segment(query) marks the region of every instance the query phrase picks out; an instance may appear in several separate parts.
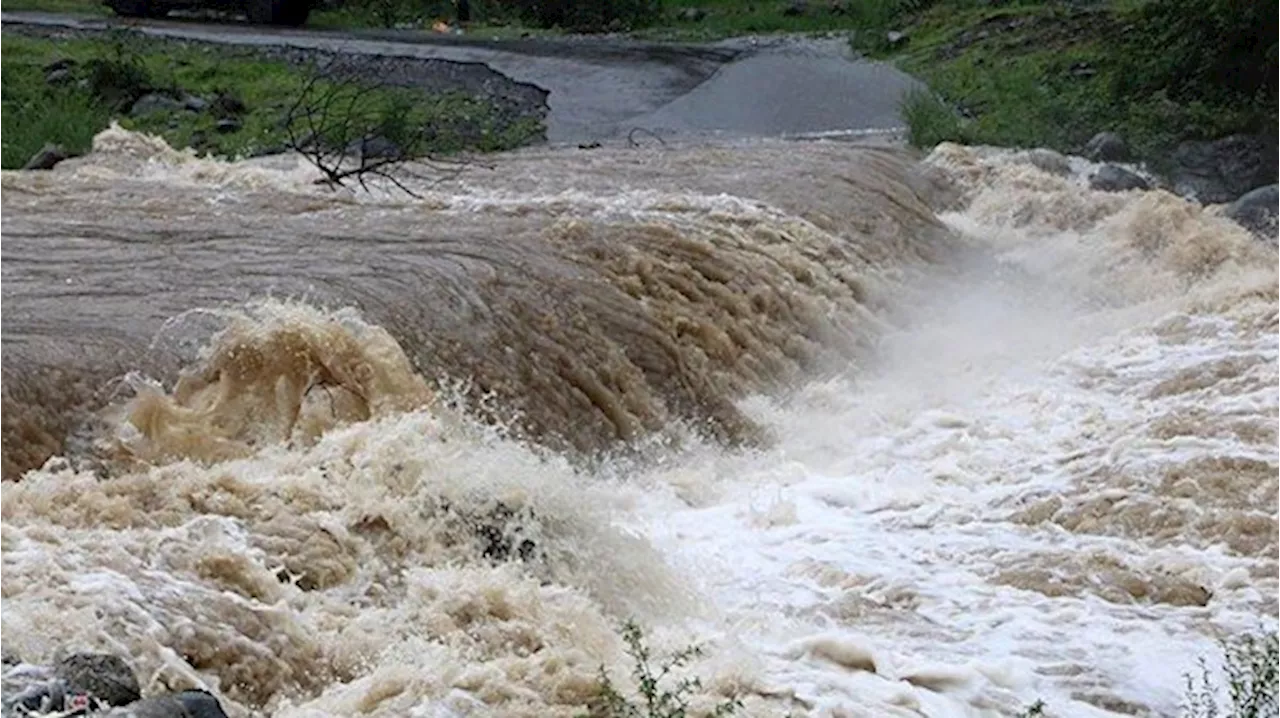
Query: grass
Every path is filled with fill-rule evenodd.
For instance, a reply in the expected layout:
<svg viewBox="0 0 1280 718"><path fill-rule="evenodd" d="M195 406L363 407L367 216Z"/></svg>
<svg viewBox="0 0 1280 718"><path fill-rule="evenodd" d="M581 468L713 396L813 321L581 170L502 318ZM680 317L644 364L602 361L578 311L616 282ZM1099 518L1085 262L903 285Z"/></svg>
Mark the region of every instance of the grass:
<svg viewBox="0 0 1280 718"><path fill-rule="evenodd" d="M1046 2L1012 2L995 7L972 0L937 0L925 7L917 11L902 11L896 20L910 32L906 46L895 49L884 46L884 27L855 35L855 48L873 56L892 61L929 84L935 95L907 97L902 110L914 144L927 148L942 140L1019 147L1044 146L1067 152L1078 151L1094 133L1105 130L1120 132L1140 157L1151 159L1166 153L1181 140L1216 138L1230 133L1264 131L1275 111L1273 102L1245 100L1192 92L1179 99L1162 89L1153 91L1130 88L1134 75L1146 71L1132 63L1125 29L1134 12L1146 6L1147 0L1109 0L1085 6ZM898 0L909 7L912 0Z"/></svg>
<svg viewBox="0 0 1280 718"><path fill-rule="evenodd" d="M116 118L124 127L161 135L174 147L193 147L199 152L231 158L282 149L287 139L284 115L305 86L306 78L300 70L282 62L267 61L247 50L144 40L132 35L90 40L55 40L6 34L0 50L0 89L3 95L0 166L7 169L19 167L47 142L56 142L75 154L88 150L93 136ZM362 101L367 107L412 108L412 118L440 129L430 151L444 153L462 150L494 151L518 146L538 136L542 128L533 120L504 121L488 102L457 94L431 95L400 88L380 88L367 93ZM127 112L139 82L147 91L203 98L211 107L203 112L176 108L132 118ZM53 87L46 82L44 67L56 60L75 61L72 81ZM139 75L128 83L93 75L105 68L118 75L123 67ZM232 114L237 118L239 129L219 132L218 121ZM113 85L130 85L112 95Z"/></svg>
<svg viewBox="0 0 1280 718"><path fill-rule="evenodd" d="M7 11L34 11L86 16L105 16L111 14L111 10L104 5L100 0L5 0L3 9Z"/></svg>

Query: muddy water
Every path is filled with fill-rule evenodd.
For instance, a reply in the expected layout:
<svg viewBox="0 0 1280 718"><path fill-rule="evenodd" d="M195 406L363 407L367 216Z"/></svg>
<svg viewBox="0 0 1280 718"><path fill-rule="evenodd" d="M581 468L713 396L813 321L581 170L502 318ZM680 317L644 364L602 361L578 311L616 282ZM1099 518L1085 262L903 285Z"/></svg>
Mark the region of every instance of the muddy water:
<svg viewBox="0 0 1280 718"><path fill-rule="evenodd" d="M750 715L1011 715L1040 697L1054 716L1175 713L1183 676L1220 636L1276 623L1277 253L1211 212L1162 193L1098 194L1077 178L1048 175L1018 153L943 146L922 165L883 147L761 141L721 147L526 151L417 188L419 194L330 192L291 159L222 163L193 159L140 136L112 129L98 138L94 154L46 174L4 174L4 461L3 514L3 643L30 661L70 646L110 649L132 656L147 690L201 686L220 694L235 715L573 715L590 696L601 663L626 684L616 623L634 615L660 648L704 642L696 709L737 691Z"/></svg>

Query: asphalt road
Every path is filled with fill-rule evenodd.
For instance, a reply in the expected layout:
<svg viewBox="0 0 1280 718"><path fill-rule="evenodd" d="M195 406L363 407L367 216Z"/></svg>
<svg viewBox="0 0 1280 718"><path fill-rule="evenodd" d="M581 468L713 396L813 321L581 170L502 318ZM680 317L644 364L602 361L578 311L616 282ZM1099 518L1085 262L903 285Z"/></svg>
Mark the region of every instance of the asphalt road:
<svg viewBox="0 0 1280 718"><path fill-rule="evenodd" d="M84 19L44 13L3 12L0 22L91 31L127 26L151 36L250 46L285 46L344 53L432 59L462 63L481 63L513 80L536 85L549 92L548 139L553 142L578 142L621 137L639 128L667 137L696 135L769 136L827 133L862 134L897 131L902 124L897 110L902 95L917 82L890 66L854 57L844 39L817 40L777 38L745 39L702 45L645 43L614 38L529 39L499 41L412 31L331 31L157 20Z"/></svg>

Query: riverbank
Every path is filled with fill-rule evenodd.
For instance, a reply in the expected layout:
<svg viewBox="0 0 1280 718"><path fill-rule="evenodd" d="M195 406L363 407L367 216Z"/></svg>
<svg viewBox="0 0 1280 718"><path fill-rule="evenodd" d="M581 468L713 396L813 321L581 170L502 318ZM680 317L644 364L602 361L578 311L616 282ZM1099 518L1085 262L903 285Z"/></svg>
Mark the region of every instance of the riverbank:
<svg viewBox="0 0 1280 718"><path fill-rule="evenodd" d="M85 153L95 135L117 120L123 127L160 135L172 146L227 159L283 152L306 131L288 121L308 109L299 105L309 89L326 88L330 97L339 91L361 95L360 110L346 110L352 122L330 140L343 146L362 140L369 129L389 131L383 126L392 109L413 108L408 113L420 127L431 127L431 136L420 143L422 153L488 152L513 148L542 139L546 93L511 82L481 65L442 69L416 59L342 55L292 48L249 48L143 37L133 33L94 34L26 26L5 26L3 49L3 169L56 162L45 150L56 147L63 157ZM330 106L326 116L331 127L343 123Z"/></svg>

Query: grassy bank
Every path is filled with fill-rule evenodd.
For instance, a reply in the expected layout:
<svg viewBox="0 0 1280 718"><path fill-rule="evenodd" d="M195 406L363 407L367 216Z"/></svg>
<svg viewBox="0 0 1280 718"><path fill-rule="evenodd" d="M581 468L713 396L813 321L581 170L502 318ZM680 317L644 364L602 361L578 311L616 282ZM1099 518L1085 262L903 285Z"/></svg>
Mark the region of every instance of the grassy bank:
<svg viewBox="0 0 1280 718"><path fill-rule="evenodd" d="M283 149L290 137L286 117L306 91L309 72L286 63L265 60L248 50L147 40L130 34L100 39L48 39L5 34L0 52L0 91L3 103L0 133L4 153L0 165L7 169L20 167L46 143L57 143L74 154L88 150L93 136L115 119L123 126L163 136L171 145L223 157L249 156ZM497 110L483 100L455 94L430 95L406 88L365 86L343 78L343 91L360 93L359 117L342 124L354 133L378 128L379 117L397 115L398 124L409 117L415 125L432 127L430 144L421 149L440 154L463 150L492 151L516 147L536 137L542 129L533 120L501 118ZM310 89L312 96L322 96L327 86L339 88L338 79L325 79Z"/></svg>
<svg viewBox="0 0 1280 718"><path fill-rule="evenodd" d="M1275 9L1233 0L1199 3L1176 0L1114 0L1088 3L1014 2L999 5L968 0L897 2L882 22L855 37L855 46L869 55L894 62L927 82L934 92L915 95L903 107L914 144L927 147L944 140L1010 146L1043 146L1075 152L1097 131L1115 131L1126 138L1139 157L1157 160L1181 140L1215 138L1234 133L1275 133ZM906 33L894 47L888 46L889 27Z"/></svg>

